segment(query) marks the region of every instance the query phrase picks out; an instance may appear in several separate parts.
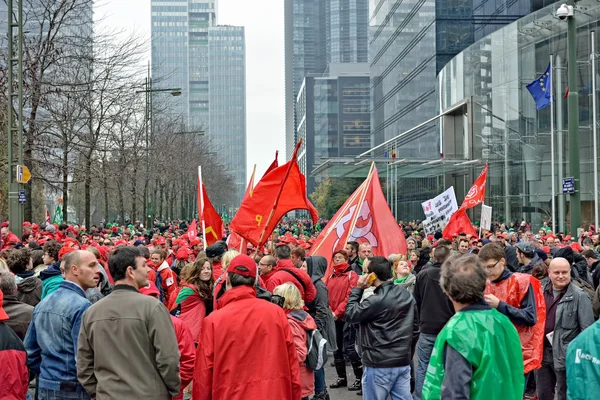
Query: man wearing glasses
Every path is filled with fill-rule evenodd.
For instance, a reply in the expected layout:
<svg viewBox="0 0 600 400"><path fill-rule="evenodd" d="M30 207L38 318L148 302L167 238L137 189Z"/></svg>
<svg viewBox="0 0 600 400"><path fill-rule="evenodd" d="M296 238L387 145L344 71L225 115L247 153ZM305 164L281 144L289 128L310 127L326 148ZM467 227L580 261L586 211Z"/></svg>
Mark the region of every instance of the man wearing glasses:
<svg viewBox="0 0 600 400"><path fill-rule="evenodd" d="M513 273L506 268L505 253L501 246L495 243L490 243L482 247L478 255L488 274L488 284L485 292L484 299L489 305L508 317L515 327L519 335L523 352L525 381L527 382L528 376L531 371L540 368L543 355L543 343L546 311L544 305L544 297L540 282L530 274Z"/></svg>

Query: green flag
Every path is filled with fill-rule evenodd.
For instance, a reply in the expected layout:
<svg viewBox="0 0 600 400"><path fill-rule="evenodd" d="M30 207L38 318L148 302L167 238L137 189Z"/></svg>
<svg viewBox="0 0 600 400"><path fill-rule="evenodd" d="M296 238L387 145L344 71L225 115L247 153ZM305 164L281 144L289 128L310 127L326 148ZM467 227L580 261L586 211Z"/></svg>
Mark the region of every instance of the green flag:
<svg viewBox="0 0 600 400"><path fill-rule="evenodd" d="M56 208L53 220L53 224L61 224L63 221L63 213L59 203Z"/></svg>

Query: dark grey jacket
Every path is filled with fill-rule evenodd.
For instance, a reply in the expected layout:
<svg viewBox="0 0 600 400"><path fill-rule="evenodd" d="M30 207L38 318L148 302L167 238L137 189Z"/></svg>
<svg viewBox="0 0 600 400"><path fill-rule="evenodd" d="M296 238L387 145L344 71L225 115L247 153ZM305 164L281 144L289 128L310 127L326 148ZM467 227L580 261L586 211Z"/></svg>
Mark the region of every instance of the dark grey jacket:
<svg viewBox="0 0 600 400"><path fill-rule="evenodd" d="M361 353L361 358L364 365L376 368L391 368L409 365L412 358L413 341L417 341L419 334L419 323L416 303L412 295L403 286L395 285L393 281L386 281L376 288L373 295L366 298L360 302L364 289L356 288L352 289L345 312L345 321L354 324L359 324L359 338Z"/></svg>
<svg viewBox="0 0 600 400"><path fill-rule="evenodd" d="M557 371L564 371L566 354L568 344L581 332L594 323L594 319L591 301L586 293L572 283L570 283L565 294L559 302L556 311L556 320L552 342L552 353L554 368ZM551 283L550 279L544 283L543 289L546 291Z"/></svg>
<svg viewBox="0 0 600 400"><path fill-rule="evenodd" d="M314 319L321 334L328 342L328 350L337 351L335 328L335 322L332 314L329 308L328 288L322 280L327 268L327 260L321 256L312 256L306 258L307 268L307 272L316 288L317 294L314 301L306 304L309 313Z"/></svg>

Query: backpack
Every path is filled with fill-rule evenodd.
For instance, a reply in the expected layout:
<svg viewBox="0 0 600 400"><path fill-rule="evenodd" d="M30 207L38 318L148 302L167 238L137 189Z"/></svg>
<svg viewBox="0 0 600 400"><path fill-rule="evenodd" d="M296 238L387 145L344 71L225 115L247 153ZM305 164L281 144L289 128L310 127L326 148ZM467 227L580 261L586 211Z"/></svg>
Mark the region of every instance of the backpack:
<svg viewBox="0 0 600 400"><path fill-rule="evenodd" d="M578 277L576 277L572 279L572 283L576 286L583 290L584 293L589 297L591 301L593 301L595 294L593 287L586 281Z"/></svg>
<svg viewBox="0 0 600 400"><path fill-rule="evenodd" d="M305 365L310 369L314 371L321 369L326 364L328 356L327 349L327 340L323 338L320 332L316 329L314 330L306 331L307 337L307 355L305 361Z"/></svg>
<svg viewBox="0 0 600 400"><path fill-rule="evenodd" d="M328 359L327 346L327 341L317 329L313 330L305 330L307 339L306 338L307 353L305 361L306 367L314 371L324 367ZM298 311L293 311L289 314L295 319L301 321L303 317L297 314L294 314ZM302 313L306 313L303 310Z"/></svg>

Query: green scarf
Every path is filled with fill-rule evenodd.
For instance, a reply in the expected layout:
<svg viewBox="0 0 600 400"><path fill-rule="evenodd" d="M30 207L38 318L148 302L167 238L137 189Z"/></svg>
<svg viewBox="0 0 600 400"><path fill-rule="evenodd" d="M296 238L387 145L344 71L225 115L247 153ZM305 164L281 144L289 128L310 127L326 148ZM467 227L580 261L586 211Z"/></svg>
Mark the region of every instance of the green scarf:
<svg viewBox="0 0 600 400"><path fill-rule="evenodd" d="M405 282L408 278L410 275L410 274L402 278L396 279L394 280L394 284L401 284Z"/></svg>

